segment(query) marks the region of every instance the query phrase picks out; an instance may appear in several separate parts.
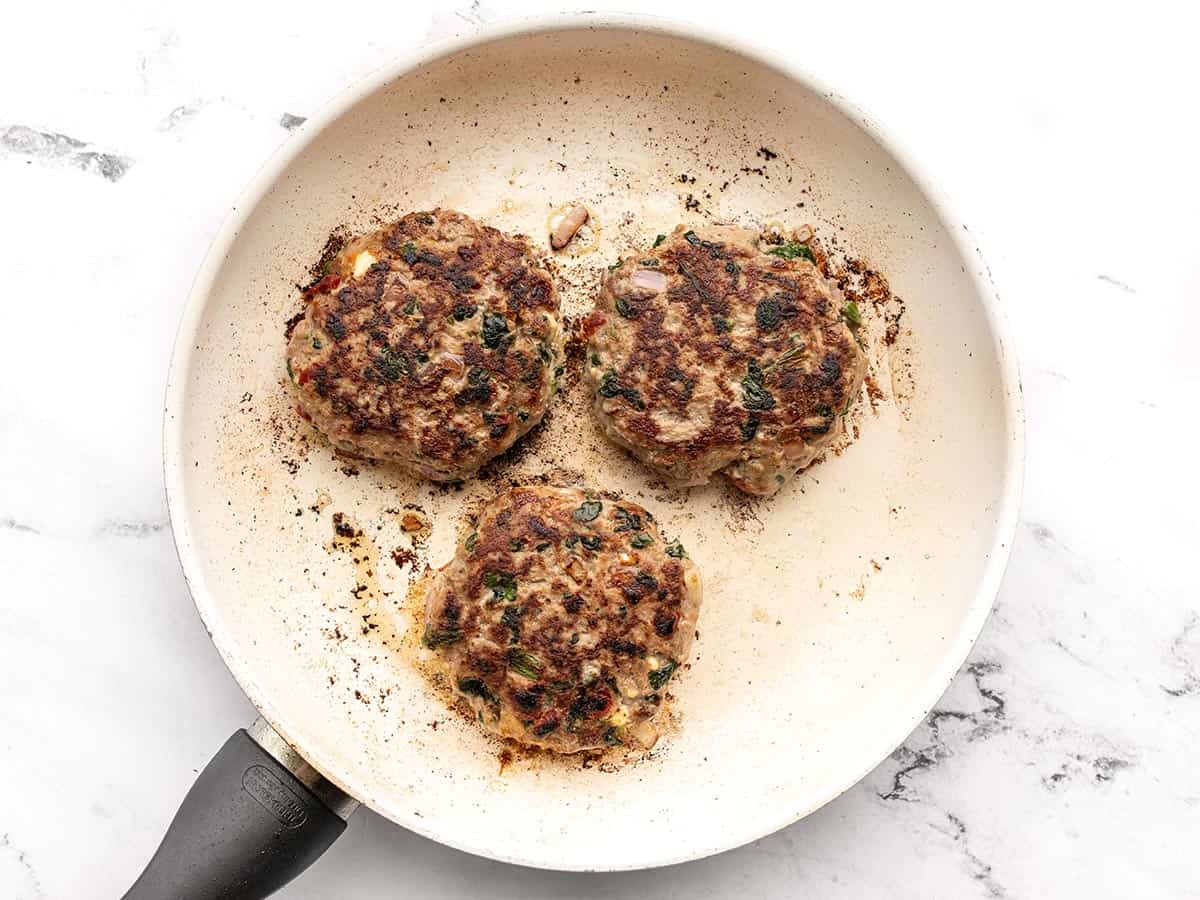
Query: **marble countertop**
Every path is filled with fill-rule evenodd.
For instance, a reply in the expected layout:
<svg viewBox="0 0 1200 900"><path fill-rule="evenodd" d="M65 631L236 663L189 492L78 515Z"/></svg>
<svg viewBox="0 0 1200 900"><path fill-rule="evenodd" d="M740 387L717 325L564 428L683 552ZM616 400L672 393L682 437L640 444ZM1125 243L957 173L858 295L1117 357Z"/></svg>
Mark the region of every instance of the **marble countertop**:
<svg viewBox="0 0 1200 900"><path fill-rule="evenodd" d="M1116 16L1089 5L1086 19L1056 4L829 4L759 3L752 17L732 4L660 2L656 13L695 20L802 56L804 64L872 111L937 173L987 250L1021 358L1030 436L1024 516L997 606L965 668L927 721L862 783L808 819L752 845L707 860L638 874L576 875L524 870L460 854L360 812L327 856L280 897L553 897L1200 897L1195 850L1200 834L1200 599L1188 566L1200 531L1195 453L1200 357L1189 345L1200 324L1200 128L1195 117L1197 15L1149 3ZM15 899L117 897L147 860L197 770L253 712L212 647L187 596L167 525L160 468L161 397L172 336L195 268L238 191L292 127L350 81L418 44L496 20L554 9L549 3L502 0L443 6L365 1L344 12L316 4L24 4L8 13L0 70L0 242L8 257L0 317L8 343L0 362L0 550L7 586L0 608L0 896Z"/></svg>

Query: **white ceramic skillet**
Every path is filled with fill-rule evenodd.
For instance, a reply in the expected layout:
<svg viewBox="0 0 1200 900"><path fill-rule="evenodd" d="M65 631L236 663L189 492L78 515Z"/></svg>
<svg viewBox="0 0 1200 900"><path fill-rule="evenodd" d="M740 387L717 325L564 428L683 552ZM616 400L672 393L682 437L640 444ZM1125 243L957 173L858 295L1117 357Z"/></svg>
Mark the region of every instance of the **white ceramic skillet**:
<svg viewBox="0 0 1200 900"><path fill-rule="evenodd" d="M927 714L963 662L987 615L1001 578L1017 516L1022 464L1022 416L1017 370L996 298L972 240L917 167L853 106L790 64L690 27L653 20L586 15L496 28L422 51L373 75L315 115L258 175L222 229L198 276L180 327L165 403L165 474L175 542L196 606L226 663L263 716L251 744L235 735L192 791L154 863L129 896L260 896L301 869L335 837L354 797L402 826L468 852L528 865L569 870L633 869L689 860L738 846L783 827L827 803L885 758ZM864 307L873 389L849 417L856 439L767 501L746 501L725 485L673 492L602 439L571 372L546 424L484 477L452 491L339 457L295 415L284 368L284 322L301 308L298 289L334 228L364 229L403 211L447 206L544 243L549 214L569 200L588 204L596 227L556 261L566 313L584 311L606 263L681 222L812 225L824 243L885 273L904 308L893 345L882 338L900 303ZM420 605L411 584L449 559L462 515L504 485L549 474L626 492L656 512L668 534L680 536L704 574L705 596L692 665L672 682L672 728L650 754L594 760L518 755L512 761L429 685L413 635ZM348 554L331 545L335 511L366 533L364 549ZM407 503L430 528L411 536L403 528Z"/></svg>

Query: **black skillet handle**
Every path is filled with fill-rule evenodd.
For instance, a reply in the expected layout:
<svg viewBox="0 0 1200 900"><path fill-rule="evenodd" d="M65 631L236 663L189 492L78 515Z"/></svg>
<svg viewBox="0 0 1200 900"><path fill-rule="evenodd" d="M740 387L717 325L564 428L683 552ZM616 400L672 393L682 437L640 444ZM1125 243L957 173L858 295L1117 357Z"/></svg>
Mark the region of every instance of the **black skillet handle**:
<svg viewBox="0 0 1200 900"><path fill-rule="evenodd" d="M202 771L184 799L159 848L124 900L256 900L267 897L301 873L331 845L347 826L344 818L357 805L326 782L314 784L316 793L242 729L235 733ZM282 745L282 741L271 731L271 737ZM300 761L299 766L314 772Z"/></svg>

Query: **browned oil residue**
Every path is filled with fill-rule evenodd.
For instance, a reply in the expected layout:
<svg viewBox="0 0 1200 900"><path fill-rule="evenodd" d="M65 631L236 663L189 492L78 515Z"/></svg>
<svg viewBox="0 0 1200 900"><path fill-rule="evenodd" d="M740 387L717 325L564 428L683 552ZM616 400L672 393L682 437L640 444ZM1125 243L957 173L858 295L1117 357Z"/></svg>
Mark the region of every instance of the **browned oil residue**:
<svg viewBox="0 0 1200 900"><path fill-rule="evenodd" d="M312 428L298 413L294 406L287 382L281 378L276 396L264 397L261 402L251 402L254 396L248 393L243 395L241 411L253 414L261 424L270 443L274 456L292 476L298 473L311 448L310 436L314 433Z"/></svg>
<svg viewBox="0 0 1200 900"><path fill-rule="evenodd" d="M330 552L344 554L352 560L355 576L355 585L349 592L354 601L350 606L357 619L356 625L363 635L371 635L389 647L398 648L401 636L396 629L388 592L382 589L378 580L379 552L374 542L351 520L343 513L335 512L332 517L334 536L325 548Z"/></svg>
<svg viewBox="0 0 1200 900"><path fill-rule="evenodd" d="M390 508L386 511L397 518L402 532L409 536L413 542L414 548L419 547L432 531L432 524L430 516L421 506L411 503L407 503L400 509Z"/></svg>
<svg viewBox="0 0 1200 900"><path fill-rule="evenodd" d="M729 484L722 484L718 500L718 505L726 519L728 529L736 534L751 531L761 533L765 527L758 512L764 503L769 503L771 499L745 493Z"/></svg>
<svg viewBox="0 0 1200 900"><path fill-rule="evenodd" d="M597 768L607 774L615 773L649 758L652 748L618 747L585 750L570 754L557 753L548 749L524 745L511 739L498 737L488 734L487 738L498 748L499 774L520 769L531 771L555 768L564 770ZM465 704L458 704L456 711L474 723L473 715ZM666 712L665 707L660 716Z"/></svg>
<svg viewBox="0 0 1200 900"><path fill-rule="evenodd" d="M878 414L880 401L891 399L903 417L909 417L909 403L915 392L916 382L912 340L904 340L912 335L903 325L906 309L903 299L894 294L885 275L872 267L863 259L823 246L819 240L814 240L811 245L818 259L818 266L824 275L835 283L846 299L858 307L863 323L856 331L868 355L871 369L864 388L872 412ZM884 383L892 390L890 399L883 389ZM850 413L855 414L858 404Z"/></svg>

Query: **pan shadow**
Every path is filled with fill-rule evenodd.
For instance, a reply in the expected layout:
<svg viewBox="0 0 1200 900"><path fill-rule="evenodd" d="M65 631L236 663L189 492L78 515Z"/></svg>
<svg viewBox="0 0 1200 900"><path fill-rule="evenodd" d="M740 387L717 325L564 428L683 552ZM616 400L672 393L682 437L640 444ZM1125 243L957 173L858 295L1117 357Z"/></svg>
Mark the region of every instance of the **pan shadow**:
<svg viewBox="0 0 1200 900"><path fill-rule="evenodd" d="M805 859L843 842L848 846L854 842L854 821L859 815L847 815L846 804L857 800L846 794L813 815L773 835L740 848L700 860L650 870L600 873L556 872L502 863L458 851L403 829L366 808L354 815L344 836L313 867L282 893L292 900L325 900L330 897L379 896L379 891L394 888L396 895L436 898L486 895L497 900L537 900L570 897L576 900L600 900L606 898L732 897L746 890L752 872L760 872L752 881L762 885L761 870L769 867L779 879L779 889L791 889L808 880L814 887L827 876L804 878ZM347 884L355 885L354 893L347 893Z"/></svg>

